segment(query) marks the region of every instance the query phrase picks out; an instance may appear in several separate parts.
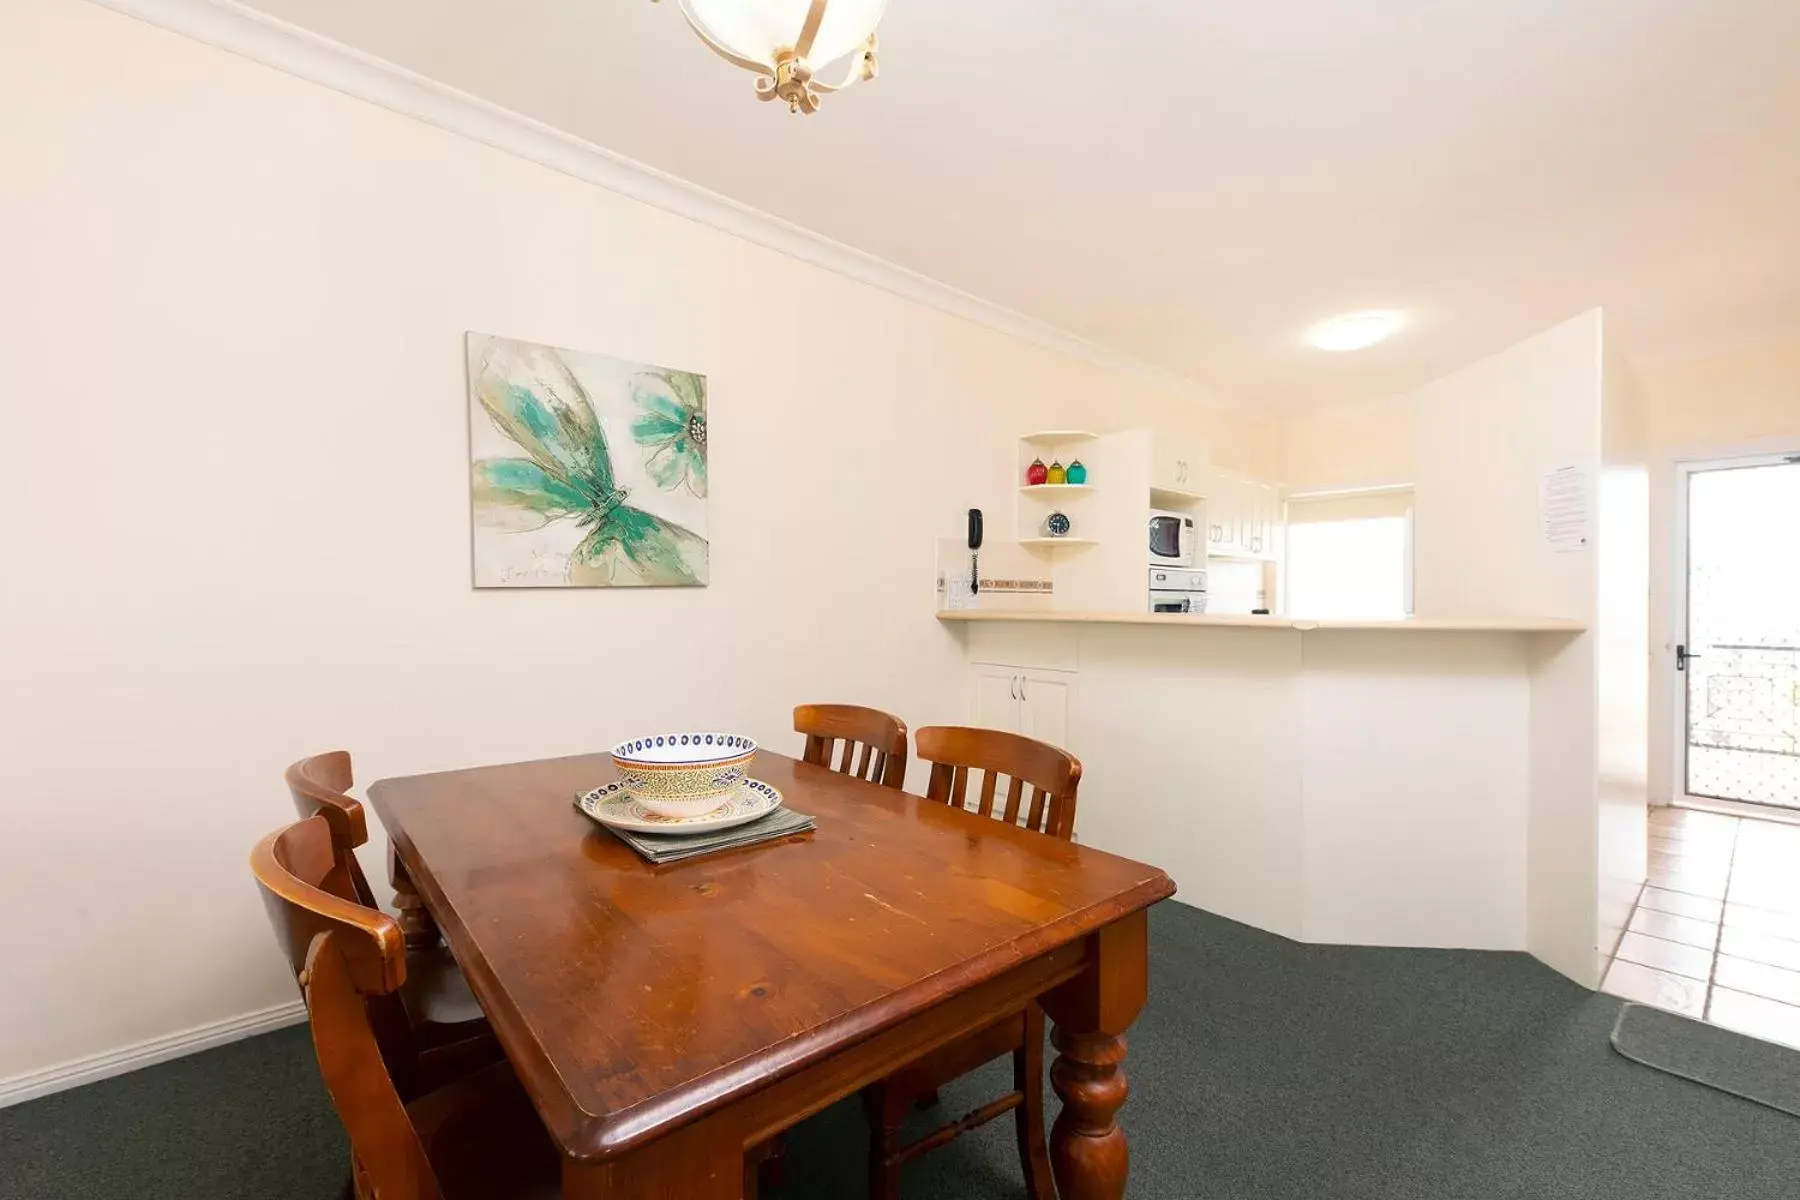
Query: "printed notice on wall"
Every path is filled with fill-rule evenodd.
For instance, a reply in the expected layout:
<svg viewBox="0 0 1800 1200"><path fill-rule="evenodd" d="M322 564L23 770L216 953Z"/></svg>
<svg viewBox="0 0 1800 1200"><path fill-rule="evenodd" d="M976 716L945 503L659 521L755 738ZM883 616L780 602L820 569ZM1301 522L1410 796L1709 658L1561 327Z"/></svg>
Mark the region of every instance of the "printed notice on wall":
<svg viewBox="0 0 1800 1200"><path fill-rule="evenodd" d="M1577 552L1589 549L1592 521L1590 487L1587 472L1575 466L1564 466L1545 473L1540 483L1540 517L1545 541L1558 552Z"/></svg>

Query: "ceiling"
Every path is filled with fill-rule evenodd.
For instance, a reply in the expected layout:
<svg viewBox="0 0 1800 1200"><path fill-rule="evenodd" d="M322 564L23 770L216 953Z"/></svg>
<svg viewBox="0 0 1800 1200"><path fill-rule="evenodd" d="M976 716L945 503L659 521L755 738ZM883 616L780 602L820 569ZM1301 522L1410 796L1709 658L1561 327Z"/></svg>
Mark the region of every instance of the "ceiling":
<svg viewBox="0 0 1800 1200"><path fill-rule="evenodd" d="M1800 326L1800 5L1791 0L1280 0L893 0L882 28L882 76L803 118L753 98L751 75L716 59L690 32L672 3L619 0L247 0L251 6L1244 401L1277 409L1397 393L1597 304L1632 356L1647 360L1698 352ZM1387 344L1352 355L1325 355L1299 341L1310 322L1362 307L1406 309L1414 323Z"/></svg>

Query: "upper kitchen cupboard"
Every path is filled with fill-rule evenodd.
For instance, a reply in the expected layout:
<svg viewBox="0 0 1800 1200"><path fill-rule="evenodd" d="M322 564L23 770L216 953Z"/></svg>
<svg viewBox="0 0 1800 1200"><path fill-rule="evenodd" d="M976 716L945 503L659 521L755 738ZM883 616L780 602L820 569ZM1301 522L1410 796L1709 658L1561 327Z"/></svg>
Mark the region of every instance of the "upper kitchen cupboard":
<svg viewBox="0 0 1800 1200"><path fill-rule="evenodd" d="M1151 458L1149 485L1153 492L1167 493L1162 499L1177 501L1199 499L1203 479L1208 467L1208 459L1203 449L1179 437L1154 432L1149 440Z"/></svg>
<svg viewBox="0 0 1800 1200"><path fill-rule="evenodd" d="M1276 484L1217 470L1208 473L1200 487L1204 495L1206 552L1210 555L1273 561L1277 556L1282 531L1281 492Z"/></svg>

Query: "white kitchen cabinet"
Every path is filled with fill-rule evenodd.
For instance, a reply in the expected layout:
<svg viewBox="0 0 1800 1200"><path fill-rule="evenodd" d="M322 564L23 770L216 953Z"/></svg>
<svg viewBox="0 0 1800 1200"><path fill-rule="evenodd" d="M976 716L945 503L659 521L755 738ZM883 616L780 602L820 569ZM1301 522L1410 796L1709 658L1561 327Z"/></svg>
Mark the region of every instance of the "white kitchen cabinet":
<svg viewBox="0 0 1800 1200"><path fill-rule="evenodd" d="M1252 516L1249 534L1245 548L1248 555L1266 561L1275 560L1281 519L1279 490L1273 484L1251 483L1251 501L1249 506Z"/></svg>
<svg viewBox="0 0 1800 1200"><path fill-rule="evenodd" d="M1067 749L1070 742L1070 722L1074 682L1072 673L1038 670L1022 673L1019 684L1021 718L1019 732L1040 741Z"/></svg>
<svg viewBox="0 0 1800 1200"><path fill-rule="evenodd" d="M1248 483L1238 477L1220 472L1210 473L1206 486L1206 551L1213 555L1241 556L1250 538L1250 517L1247 510L1250 494Z"/></svg>
<svg viewBox="0 0 1800 1200"><path fill-rule="evenodd" d="M1246 480L1241 483L1242 493L1241 507L1242 521L1237 552L1241 557L1253 558L1258 556L1258 546L1260 542L1261 504L1260 485L1252 480Z"/></svg>
<svg viewBox="0 0 1800 1200"><path fill-rule="evenodd" d="M972 667L971 719L976 726L1007 730L1071 750L1073 700L1076 672L977 662Z"/></svg>
<svg viewBox="0 0 1800 1200"><path fill-rule="evenodd" d="M1018 710L1017 683L1020 672L1018 668L988 664L975 664L972 670L971 723L979 727L1015 730L1020 719Z"/></svg>
<svg viewBox="0 0 1800 1200"><path fill-rule="evenodd" d="M1255 535L1257 486L1254 481L1239 477L1233 479L1232 488L1234 499L1232 535L1227 541L1230 553L1242 557L1252 556Z"/></svg>
<svg viewBox="0 0 1800 1200"><path fill-rule="evenodd" d="M1206 510L1205 547L1208 554L1227 557L1274 560L1280 533L1280 493L1276 485L1215 471L1209 475L1206 484Z"/></svg>
<svg viewBox="0 0 1800 1200"><path fill-rule="evenodd" d="M978 726L1021 734L1078 754L1073 745L1076 673L1072 671L977 662L971 666L971 721ZM1074 840L1081 841L1079 810Z"/></svg>
<svg viewBox="0 0 1800 1200"><path fill-rule="evenodd" d="M1203 460L1195 447L1185 442L1162 435L1155 435L1151 440L1152 453L1150 485L1153 490L1199 495L1202 489L1205 470Z"/></svg>

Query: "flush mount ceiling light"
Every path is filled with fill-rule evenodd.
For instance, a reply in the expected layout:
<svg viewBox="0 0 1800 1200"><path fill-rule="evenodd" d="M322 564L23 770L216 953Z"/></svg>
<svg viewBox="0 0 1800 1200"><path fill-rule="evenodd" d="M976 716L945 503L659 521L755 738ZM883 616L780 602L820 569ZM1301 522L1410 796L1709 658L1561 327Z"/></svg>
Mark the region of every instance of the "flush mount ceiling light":
<svg viewBox="0 0 1800 1200"><path fill-rule="evenodd" d="M876 32L888 0L677 0L680 10L699 37L718 55L738 66L758 73L755 89L760 99L786 101L793 112L810 114L818 110L821 95L842 90L860 80L871 80L877 75Z"/></svg>
<svg viewBox="0 0 1800 1200"><path fill-rule="evenodd" d="M1347 352L1363 349L1385 340L1405 324L1405 314L1390 309L1343 314L1315 325L1305 335L1306 342L1315 348L1331 352Z"/></svg>

